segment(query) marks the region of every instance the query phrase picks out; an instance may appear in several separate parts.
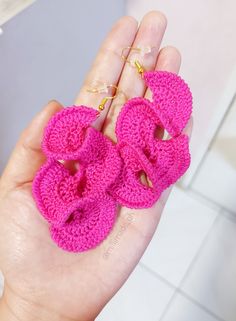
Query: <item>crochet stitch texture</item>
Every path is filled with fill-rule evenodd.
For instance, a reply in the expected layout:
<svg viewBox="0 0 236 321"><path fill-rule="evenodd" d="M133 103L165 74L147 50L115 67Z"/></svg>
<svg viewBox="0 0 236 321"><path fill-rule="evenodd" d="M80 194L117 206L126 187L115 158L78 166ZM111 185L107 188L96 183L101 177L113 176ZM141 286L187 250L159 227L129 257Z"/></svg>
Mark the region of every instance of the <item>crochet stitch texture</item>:
<svg viewBox="0 0 236 321"><path fill-rule="evenodd" d="M68 251L79 252L93 248L106 238L115 221L118 204L131 208L144 208L151 207L158 199L163 191L182 176L190 165L189 138L182 132L190 117L192 109L192 95L186 83L178 75L168 72L144 72L144 80L153 93L152 101L142 98L135 98L128 100L119 114L116 125L117 144L91 126L99 114L96 110L83 106L66 108L52 117L45 129L42 145L43 151L47 157L47 161L38 172L33 183L33 194L37 205L41 213L49 223L51 236L58 246ZM65 165L65 161L74 161L79 168L73 174ZM160 138L156 135L157 129L166 130L170 137L165 140ZM144 184L141 180L142 173L146 175L149 184Z"/></svg>
<svg viewBox="0 0 236 321"><path fill-rule="evenodd" d="M118 117L116 125L116 134L118 142L117 147L119 150L124 163L122 174L112 187L112 195L120 204L132 208L142 208L151 207L161 195L162 191L175 182L182 176L189 166L190 162L190 156L188 147L189 143L188 137L181 133L188 121L190 117L192 109L192 95L186 83L177 75L169 72L159 71L144 72L144 79L154 95L152 102L144 98L134 98L129 100L123 107ZM166 129L170 136L169 140L158 139L155 135L157 128L162 129ZM147 186L142 183L140 179L140 173L145 173L151 183L152 187Z"/></svg>

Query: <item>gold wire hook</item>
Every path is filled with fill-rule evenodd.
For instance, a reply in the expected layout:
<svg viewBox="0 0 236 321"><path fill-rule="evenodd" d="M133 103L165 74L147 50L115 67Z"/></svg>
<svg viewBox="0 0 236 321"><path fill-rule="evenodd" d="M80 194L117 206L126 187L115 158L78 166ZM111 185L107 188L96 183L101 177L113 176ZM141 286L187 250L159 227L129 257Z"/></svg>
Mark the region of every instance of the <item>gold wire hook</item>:
<svg viewBox="0 0 236 321"><path fill-rule="evenodd" d="M115 90L115 94L112 96L108 96L104 97L98 107L98 108L101 112L105 107L105 103L106 104L108 100L112 100L117 97L118 92L116 91L118 91L118 87L115 85L114 85L110 84L112 85L107 85L108 90L110 88L114 88Z"/></svg>
<svg viewBox="0 0 236 321"><path fill-rule="evenodd" d="M132 65L131 59L130 61L124 53L125 50L129 50L129 52L134 51L139 52L139 54L142 50L141 48L129 46L128 47L124 47L122 50L121 55L122 59L129 64ZM135 66L139 74L141 74L142 77L145 70L144 68L138 60L136 59L134 62L134 66Z"/></svg>
<svg viewBox="0 0 236 321"><path fill-rule="evenodd" d="M111 84L109 85L103 84L106 89L113 88L115 89L115 94L112 96L108 96L104 97L98 107L99 111L100 111L104 110L105 106L105 105L109 99L110 100L111 100L117 97L118 93L117 90L118 92L118 87L115 85ZM100 93L104 92L104 88L103 91L101 89L97 88L93 88L91 89L87 89L88 92L93 93Z"/></svg>

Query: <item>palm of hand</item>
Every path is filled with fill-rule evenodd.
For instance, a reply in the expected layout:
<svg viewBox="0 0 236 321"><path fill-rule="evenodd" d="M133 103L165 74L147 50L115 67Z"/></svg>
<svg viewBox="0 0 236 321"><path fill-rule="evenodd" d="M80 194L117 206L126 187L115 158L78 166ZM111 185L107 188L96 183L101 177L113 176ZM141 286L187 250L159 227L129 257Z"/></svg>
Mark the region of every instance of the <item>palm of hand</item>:
<svg viewBox="0 0 236 321"><path fill-rule="evenodd" d="M52 101L35 119L29 127L23 134L18 143L0 182L0 224L1 228L0 239L1 268L6 278L5 293L9 292L11 296L20 297L23 302L30 302L54 315L60 315L73 320L92 320L123 284L138 262L149 242L155 230L169 192L164 192L161 198L153 208L145 210L133 210L125 208L120 208L114 228L106 240L97 247L89 251L76 254L63 251L52 242L48 229L48 224L39 214L34 202L31 191L32 181L36 171L44 161L40 147L43 128L50 117L61 108L59 103ZM131 96L149 96L143 83L138 77L133 69L126 65L122 72L123 64L114 53L123 48L132 44L133 40L139 44L159 46L165 27L166 21L160 13L149 13L143 20L138 32L136 23L134 19L126 17L119 21L108 36L87 79L87 83L101 75L105 75L110 65L114 66L114 74L108 73L113 83L119 81L119 87ZM173 48L167 47L152 56L150 63L150 69L162 69L177 72L180 64L179 53ZM108 114L102 120L101 126L104 134L114 139L114 126L119 110L117 106L122 105L119 96L110 107ZM84 86L77 99L77 104L83 104L97 107L100 98L87 93ZM129 86L132 79L132 88Z"/></svg>
<svg viewBox="0 0 236 321"><path fill-rule="evenodd" d="M135 266L146 247L152 235L159 220L162 205L158 204L153 209L142 211L136 211L124 208L120 209L119 216L112 232L104 242L96 248L90 251L76 254L63 251L52 242L48 230L48 224L41 218L32 198L30 182L9 192L1 200L1 209L2 228L0 253L3 262L2 266L7 282L6 287L16 295L27 301L35 303L40 302L41 307L76 320L89 320L88 316L95 317L106 303L125 281ZM84 302L83 306L78 302Z"/></svg>

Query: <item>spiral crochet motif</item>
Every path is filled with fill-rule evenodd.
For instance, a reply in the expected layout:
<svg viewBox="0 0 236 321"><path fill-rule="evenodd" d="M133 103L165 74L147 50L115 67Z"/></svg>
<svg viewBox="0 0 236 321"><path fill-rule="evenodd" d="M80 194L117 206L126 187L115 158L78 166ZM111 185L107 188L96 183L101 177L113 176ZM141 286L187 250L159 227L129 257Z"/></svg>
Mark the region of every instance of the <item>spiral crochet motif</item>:
<svg viewBox="0 0 236 321"><path fill-rule="evenodd" d="M181 133L190 117L192 109L192 95L186 83L178 75L168 72L144 72L144 79L152 91L154 100L150 101L144 98L134 98L129 100L123 107L118 117L116 125L117 144L121 157L125 164L122 174L112 187L112 195L120 204L132 208L143 208L150 207L157 201L163 190L175 182L182 176L189 166L190 162L190 158L188 137ZM157 128L166 129L172 137L168 140L157 139L155 135ZM141 176L144 172L151 185L147 186L141 182ZM137 156L130 157L136 153Z"/></svg>
<svg viewBox="0 0 236 321"><path fill-rule="evenodd" d="M117 150L113 143L101 133L92 127L88 127L90 121L95 119L89 116L96 116L96 112L86 107L70 107L56 114L49 122L46 128L43 143L44 151L48 158L47 163L41 167L34 180L33 185L33 194L40 212L50 224L50 229L53 240L61 247L66 250L76 252L86 250L97 245L106 237L113 225L116 214L116 201L108 195L107 190L111 184L115 181L120 172L121 164L121 160ZM70 172L59 160L62 155L64 159L74 160L79 162L79 168L75 174L71 174Z"/></svg>
<svg viewBox="0 0 236 321"><path fill-rule="evenodd" d="M67 108L56 114L49 122L44 132L44 136L42 144L42 148L45 155L49 158L68 160L75 160L82 144L85 138L86 130L96 119L98 115L97 111L91 108L84 106L80 106L74 107L70 107L69 113Z"/></svg>
<svg viewBox="0 0 236 321"><path fill-rule="evenodd" d="M158 199L164 190L179 179L190 165L189 138L182 132L190 117L192 109L192 95L186 83L177 75L167 72L144 72L144 78L153 95L152 101L141 97L131 99L124 105L117 119L116 127L117 145L113 144L110 139L91 126L98 116L98 112L85 106L74 106L57 113L49 122L45 129L42 145L42 149L47 157L47 161L38 172L33 183L33 194L37 205L41 213L49 223L51 236L58 246L68 251L79 252L93 248L103 241L111 230L116 218L116 212L118 204L131 208L147 208L152 206ZM64 161L72 160L79 164L77 171L73 175L65 166ZM166 130L170 136L169 140L164 140L156 136L157 129ZM145 184L141 179L142 174L148 179Z"/></svg>
<svg viewBox="0 0 236 321"><path fill-rule="evenodd" d="M144 72L144 78L147 85L151 90L153 95L153 102L152 104L155 111L164 128L168 131L171 136L173 137L180 134L185 127L190 117L192 110L192 95L188 86L181 78L181 77L173 73L164 71L154 72L156 71Z"/></svg>
<svg viewBox="0 0 236 321"><path fill-rule="evenodd" d="M50 230L52 238L59 246L65 250L76 252L81 252L94 247L104 239L110 231L115 221L116 203L112 198L105 194L96 194L96 197L82 198L78 201L76 210L71 215L69 220L64 225L60 227L51 224Z"/></svg>

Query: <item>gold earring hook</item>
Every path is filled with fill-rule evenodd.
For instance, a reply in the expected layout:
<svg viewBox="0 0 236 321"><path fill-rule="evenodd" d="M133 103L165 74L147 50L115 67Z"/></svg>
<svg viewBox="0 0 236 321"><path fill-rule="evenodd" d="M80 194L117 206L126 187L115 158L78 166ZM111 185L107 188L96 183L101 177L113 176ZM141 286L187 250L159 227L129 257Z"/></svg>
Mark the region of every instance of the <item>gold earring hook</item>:
<svg viewBox="0 0 236 321"><path fill-rule="evenodd" d="M140 53L142 52L142 48L129 46L127 47L125 47L122 49L121 56L123 60L132 66L133 63L136 68L138 72L142 76L145 70L143 66L141 64L136 58L134 61L134 63L129 59L127 57L124 53L126 50L129 50L129 52L134 51Z"/></svg>
<svg viewBox="0 0 236 321"><path fill-rule="evenodd" d="M115 85L111 84L109 85L103 84L103 87L99 88L101 89L97 88L87 89L88 92L93 93L100 93L109 92L107 91L111 88L115 89L115 94L111 96L108 96L104 97L98 107L99 111L105 110L104 109L106 104L108 100L112 100L117 97L118 93L118 87Z"/></svg>
<svg viewBox="0 0 236 321"><path fill-rule="evenodd" d="M125 55L125 51L129 50L129 54L130 53L133 51L140 54L143 57L148 54L153 53L151 52L155 49L159 49L156 47L147 46L143 47L140 46L136 47L129 46L123 48L121 54L122 59L129 64L137 69L138 73L142 76L145 71L145 69L138 59L136 59L133 61L132 62L130 58L127 58L127 55Z"/></svg>
<svg viewBox="0 0 236 321"><path fill-rule="evenodd" d="M114 88L115 90L115 94L112 96L108 96L104 97L98 107L98 108L101 112L105 107L105 103L106 104L108 100L112 100L117 97L117 95L118 87L115 85L114 85L110 84L112 85L107 85L108 90L110 88Z"/></svg>

